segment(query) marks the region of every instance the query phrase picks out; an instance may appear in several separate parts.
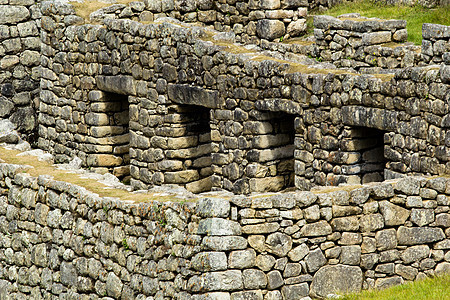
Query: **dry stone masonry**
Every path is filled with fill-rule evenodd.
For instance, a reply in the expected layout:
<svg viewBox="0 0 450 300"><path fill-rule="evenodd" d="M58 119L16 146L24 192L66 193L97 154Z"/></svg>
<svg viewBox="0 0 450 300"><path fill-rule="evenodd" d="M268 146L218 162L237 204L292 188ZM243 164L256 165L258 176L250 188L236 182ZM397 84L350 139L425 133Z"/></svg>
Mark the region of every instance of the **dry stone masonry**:
<svg viewBox="0 0 450 300"><path fill-rule="evenodd" d="M35 139L37 121L36 110L38 104L40 71L39 68L41 56L40 51L39 24L41 14L39 4L33 0L13 0L9 1L0 1L0 118L5 119L9 118L22 133L29 136L29 140Z"/></svg>
<svg viewBox="0 0 450 300"><path fill-rule="evenodd" d="M271 0L234 1L184 0L153 0L110 5L92 13L87 21L77 15L73 6L62 1L0 0L0 119L0 142L18 142L18 136L3 133L15 129L38 147L52 154L56 163L66 163L77 156L83 166L99 173L110 172L138 191L169 183L195 193L226 190L237 195L227 198L206 196L194 203L151 202L134 203L99 197L80 187L45 176L33 177L23 172L24 167L0 162L0 299L298 299L373 288L382 288L450 271L450 181L444 175L450 173L450 26L424 23L422 46L407 44L406 21L365 18L353 13L337 17L315 16L314 38L298 39L305 31L307 9L330 7L335 1ZM317 186L333 186L353 184L325 193L307 191ZM281 191L270 196L248 196L253 193Z"/></svg>
<svg viewBox="0 0 450 300"><path fill-rule="evenodd" d="M23 166L2 163L0 167L0 287L0 298L11 299L130 299L299 299L306 297L323 297L340 292L353 292L369 288L382 288L450 271L450 179L442 177L428 179L421 177L410 177L393 181L337 190L327 193L293 192L263 197L234 196L230 199L204 198L195 203L150 202L146 203L133 203L100 197L72 184L53 180L47 176L32 177L22 171Z"/></svg>

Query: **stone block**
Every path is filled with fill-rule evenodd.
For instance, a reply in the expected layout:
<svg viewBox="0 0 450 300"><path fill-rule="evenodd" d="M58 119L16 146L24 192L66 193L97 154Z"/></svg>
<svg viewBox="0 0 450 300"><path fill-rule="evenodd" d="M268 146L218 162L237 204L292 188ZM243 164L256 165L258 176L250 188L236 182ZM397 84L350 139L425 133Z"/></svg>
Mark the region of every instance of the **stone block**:
<svg viewBox="0 0 450 300"><path fill-rule="evenodd" d="M241 234L241 227L237 222L219 218L209 218L200 220L198 228L197 234L205 235L218 236L226 236L235 235L237 236Z"/></svg>
<svg viewBox="0 0 450 300"><path fill-rule="evenodd" d="M241 250L246 249L248 244L247 239L239 236L205 236L202 241L202 247L206 250L220 251Z"/></svg>
<svg viewBox="0 0 450 300"><path fill-rule="evenodd" d="M363 45L368 45L381 44L391 42L391 38L392 38L391 32L387 31L377 31L379 32L364 33L362 36L362 41Z"/></svg>
<svg viewBox="0 0 450 300"><path fill-rule="evenodd" d="M256 27L256 31L259 37L270 41L279 38L285 34L285 26L283 22L281 21L277 20L261 19L263 20L258 20Z"/></svg>
<svg viewBox="0 0 450 300"><path fill-rule="evenodd" d="M267 285L267 278L265 274L265 273L260 270L254 269L244 269L242 275L243 275L244 287L247 289L264 289Z"/></svg>
<svg viewBox="0 0 450 300"><path fill-rule="evenodd" d="M401 226L397 231L397 236L399 245L414 245L425 244L440 241L445 238L444 232L440 228L426 227L407 227Z"/></svg>
<svg viewBox="0 0 450 300"><path fill-rule="evenodd" d="M321 268L314 276L311 286L311 295L324 298L330 294L345 293L357 293L362 289L363 275L361 269L356 266L334 265L329 265Z"/></svg>
<svg viewBox="0 0 450 300"><path fill-rule="evenodd" d="M132 76L118 75L116 76L97 76L96 79L98 89L102 90L102 91L114 93L124 95L131 95L136 96L136 84Z"/></svg>
<svg viewBox="0 0 450 300"><path fill-rule="evenodd" d="M224 252L202 252L197 254L192 258L191 262L192 266L195 270L204 272L207 271L219 271L227 269L227 258Z"/></svg>
<svg viewBox="0 0 450 300"><path fill-rule="evenodd" d="M256 260L256 254L255 250L251 249L247 250L232 251L229 255L228 262L229 267L235 269L247 269L255 266Z"/></svg>
<svg viewBox="0 0 450 300"><path fill-rule="evenodd" d="M27 8L23 6L4 5L0 5L0 24L16 24L21 22L29 18L30 14Z"/></svg>

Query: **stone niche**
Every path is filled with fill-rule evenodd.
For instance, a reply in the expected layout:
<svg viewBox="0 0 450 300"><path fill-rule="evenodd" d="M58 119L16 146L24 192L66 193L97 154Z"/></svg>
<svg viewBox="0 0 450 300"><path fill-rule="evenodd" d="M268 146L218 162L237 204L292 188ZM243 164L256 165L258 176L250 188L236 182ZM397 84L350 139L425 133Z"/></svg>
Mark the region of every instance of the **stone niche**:
<svg viewBox="0 0 450 300"><path fill-rule="evenodd" d="M86 114L86 122L89 126L91 143L95 145L91 151L95 153L88 154L87 162L87 166L97 170L99 172L110 172L122 180L128 180L130 172L129 161L130 163L129 152L130 137L129 130L129 107L128 96L110 92L94 91L90 93L90 112Z"/></svg>
<svg viewBox="0 0 450 300"><path fill-rule="evenodd" d="M358 158L354 164L341 165L341 173L350 177L355 177L352 181L363 183L376 182L384 181L384 170L387 162L384 153L384 131L375 128L359 127L351 127L343 131L343 138L341 142L341 150L349 151L349 155L353 155Z"/></svg>
<svg viewBox="0 0 450 300"><path fill-rule="evenodd" d="M183 136L176 138L167 138L167 148L165 151L166 160L160 162L157 171L164 170L164 183L169 184L183 184L189 191L197 193L211 190L211 177L212 173L211 162L211 155L212 149L211 138L210 115L210 108L196 105L179 104L168 106L168 118L170 118L172 128L176 129ZM167 164L167 166L160 165Z"/></svg>
<svg viewBox="0 0 450 300"><path fill-rule="evenodd" d="M295 131L294 124L295 116L284 112L266 112L261 116L265 116L266 120L262 123L265 130L254 135L252 139L252 143L253 149L248 152L247 157L249 163L246 168L246 174L249 179L250 192L269 192L280 191L295 186L294 159L294 155L295 145L294 147Z"/></svg>

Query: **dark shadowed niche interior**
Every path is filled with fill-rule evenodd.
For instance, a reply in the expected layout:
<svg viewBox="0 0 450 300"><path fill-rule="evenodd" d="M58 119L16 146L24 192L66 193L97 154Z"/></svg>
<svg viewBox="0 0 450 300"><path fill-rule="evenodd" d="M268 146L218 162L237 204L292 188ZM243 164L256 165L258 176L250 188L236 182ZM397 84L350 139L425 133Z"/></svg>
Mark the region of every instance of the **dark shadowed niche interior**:
<svg viewBox="0 0 450 300"><path fill-rule="evenodd" d="M129 128L129 105L128 96L112 93L105 92L102 102L91 103L91 111L107 114L107 121L105 121L103 126L95 126L91 127L92 134L96 137L101 138L105 141L105 152L110 152L97 157L96 161L90 164L100 168L106 168L125 183L129 182L130 169L129 146L130 141Z"/></svg>
<svg viewBox="0 0 450 300"><path fill-rule="evenodd" d="M379 129L363 127L353 127L345 138L350 141L352 149L360 153L360 160L357 164L344 166L342 168L343 174L350 175L359 175L362 183L379 182L384 180L384 171L387 161L384 154L384 136L385 132Z"/></svg>
<svg viewBox="0 0 450 300"><path fill-rule="evenodd" d="M250 190L256 192L275 192L294 187L295 186L294 159L294 152L295 148L294 144L295 134L295 130L294 126L295 116L282 112L267 112L266 125L265 124L266 132L263 134L253 136L252 144L254 149L250 150L247 156L250 163L247 169L247 174L249 177Z"/></svg>
<svg viewBox="0 0 450 300"><path fill-rule="evenodd" d="M211 139L210 114L210 108L194 105L183 105L173 105L169 107L169 114L174 115L173 124L174 128L179 127L178 133L182 134L182 139L173 139L173 143L169 143L168 159L171 155L173 159L178 160L179 165L182 170L172 170L178 172L165 172L165 183L175 183L177 184L184 183L187 189L192 192L197 193L211 190L211 177L212 173L211 162L211 154L212 150ZM172 153L177 153L174 157Z"/></svg>

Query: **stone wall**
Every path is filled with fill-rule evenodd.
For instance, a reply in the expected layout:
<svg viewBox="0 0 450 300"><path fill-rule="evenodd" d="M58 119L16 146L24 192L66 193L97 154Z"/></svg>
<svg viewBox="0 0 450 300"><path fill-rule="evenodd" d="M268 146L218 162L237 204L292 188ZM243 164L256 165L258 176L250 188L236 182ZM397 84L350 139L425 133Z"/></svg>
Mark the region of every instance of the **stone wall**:
<svg viewBox="0 0 450 300"><path fill-rule="evenodd" d="M450 215L449 210L450 182L448 178L406 178L395 181L336 190L326 193L299 192L260 197L236 196L229 200L217 198L203 198L195 203L151 202L135 203L99 197L73 184L53 180L47 176L32 177L22 170L27 167L0 163L0 297L9 299L88 298L143 299L147 297L181 299L298 299L308 296L325 297L331 293L354 291L371 288L382 288L450 271Z"/></svg>
<svg viewBox="0 0 450 300"><path fill-rule="evenodd" d="M406 42L407 38L406 21L400 20L382 20L375 18L368 18L362 17L358 14L347 14L336 18L328 16L314 16L314 36L320 51L319 57L324 60L333 62L339 68L345 67L354 69L364 73L368 72L373 73L389 72L394 73L397 69L408 67L417 66L420 60L420 47L412 45L403 45L398 43Z"/></svg>
<svg viewBox="0 0 450 300"><path fill-rule="evenodd" d="M437 24L433 24L425 23L422 27L423 36L422 45L422 52L421 50L422 57L425 62L430 63L440 64L445 60L443 55L447 55L450 51L450 26L446 26ZM448 58L446 64L449 65Z"/></svg>
<svg viewBox="0 0 450 300"><path fill-rule="evenodd" d="M58 6L42 6L43 49L43 72L39 123L39 147L55 154L56 161L65 162L75 155L81 158L85 166L126 176L128 167L132 184L137 190L160 184L179 184L194 192L223 189L239 193L277 191L294 186L303 190L315 185L332 185L375 181L411 174L450 174L448 160L448 84L445 65L402 69L394 75L360 75L345 71L312 68L287 59L275 59L250 48L228 42L221 33L185 24L159 23L144 24L126 19L105 19L105 27L98 25L73 25L66 20L77 20L69 6L61 6L62 18L54 11ZM405 24L400 21L337 21L341 24L366 27L375 22L382 28L392 28L397 36ZM360 39L367 40L386 35L392 38L390 30L362 34ZM124 95L120 108L109 99L110 95ZM129 114L129 127L116 122L126 123L127 109Z"/></svg>
<svg viewBox="0 0 450 300"><path fill-rule="evenodd" d="M35 140L37 136L34 136L37 120L36 111L39 101L39 93L40 35L40 14L39 1L31 0L7 0L5 1L0 1L0 118L4 119L8 118L16 125L18 130L30 140Z"/></svg>
<svg viewBox="0 0 450 300"><path fill-rule="evenodd" d="M210 26L216 30L234 33L238 42L255 44L259 44L260 39L275 40L289 36L294 37L306 33L306 17L308 7L314 7L316 3L309 3L303 0L263 0L241 1L227 1L193 0L188 1L174 0L157 1L131 2L129 6L118 4L98 10L90 15L90 21L100 21L106 18L123 19L129 19L144 22L151 22L158 19L168 17L187 23L195 23L204 26Z"/></svg>

